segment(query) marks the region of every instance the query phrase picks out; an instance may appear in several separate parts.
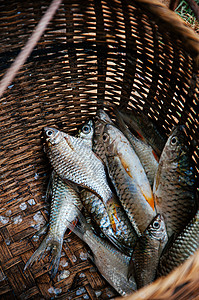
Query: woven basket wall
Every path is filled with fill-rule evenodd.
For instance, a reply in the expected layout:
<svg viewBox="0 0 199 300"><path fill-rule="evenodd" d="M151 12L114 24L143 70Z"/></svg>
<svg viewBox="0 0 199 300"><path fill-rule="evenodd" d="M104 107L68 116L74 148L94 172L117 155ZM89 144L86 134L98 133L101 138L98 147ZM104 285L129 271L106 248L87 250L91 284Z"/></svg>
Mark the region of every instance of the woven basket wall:
<svg viewBox="0 0 199 300"><path fill-rule="evenodd" d="M0 299L63 299L108 299L117 295L97 271L86 255L88 248L73 234L65 237L62 256L58 274L52 282L48 273L48 257L22 272L26 262L41 243L42 237L37 241L29 238L48 220L48 208L44 198L50 171L49 163L44 153L41 137L43 127L56 125L60 129L73 134L81 122L94 115L98 107L105 107L113 118L112 107L116 105L125 108L142 109L157 121L160 128L167 133L179 122L187 125L190 136L198 142L198 102L198 92L197 71L199 38L182 23L183 22L157 2L147 1L107 0L69 0L62 3L30 57L0 100ZM2 76L13 61L48 7L50 1L6 1L0 0L0 68ZM193 156L198 167L198 152L197 148ZM60 280L63 270L68 271L65 279ZM198 295L198 289L192 286L193 295ZM174 279L170 285L170 289L174 288ZM162 285L166 284L168 278L164 278ZM162 299L160 293L156 299ZM189 265L190 274L192 270Z"/></svg>

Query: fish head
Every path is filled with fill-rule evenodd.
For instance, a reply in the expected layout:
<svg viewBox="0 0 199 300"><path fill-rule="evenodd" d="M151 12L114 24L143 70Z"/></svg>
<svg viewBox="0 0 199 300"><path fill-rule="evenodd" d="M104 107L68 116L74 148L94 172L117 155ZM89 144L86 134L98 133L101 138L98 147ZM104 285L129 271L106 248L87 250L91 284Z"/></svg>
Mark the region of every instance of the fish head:
<svg viewBox="0 0 199 300"><path fill-rule="evenodd" d="M187 142L187 138L185 130L185 127L182 125L178 125L172 129L172 131L165 145L164 152L166 155L168 160L173 161L174 161L180 157L180 156L185 154L189 152L189 147Z"/></svg>
<svg viewBox="0 0 199 300"><path fill-rule="evenodd" d="M159 214L157 214L157 215L150 224L148 228L149 235L154 239L158 240L162 242L165 242L167 239L167 235L166 228L163 216Z"/></svg>
<svg viewBox="0 0 199 300"><path fill-rule="evenodd" d="M104 148L107 156L113 156L118 155L120 143L119 143L121 135L120 136L120 131L114 126L110 124L106 124L104 128L103 134L101 138L104 145Z"/></svg>
<svg viewBox="0 0 199 300"><path fill-rule="evenodd" d="M93 122L94 121L90 120L89 121L85 123L79 131L78 137L79 137L83 139L92 140L93 136L94 129L93 126Z"/></svg>
<svg viewBox="0 0 199 300"><path fill-rule="evenodd" d="M45 127L44 130L44 136L47 144L50 145L50 144L53 145L58 144L62 138L62 132L55 128L47 127Z"/></svg>

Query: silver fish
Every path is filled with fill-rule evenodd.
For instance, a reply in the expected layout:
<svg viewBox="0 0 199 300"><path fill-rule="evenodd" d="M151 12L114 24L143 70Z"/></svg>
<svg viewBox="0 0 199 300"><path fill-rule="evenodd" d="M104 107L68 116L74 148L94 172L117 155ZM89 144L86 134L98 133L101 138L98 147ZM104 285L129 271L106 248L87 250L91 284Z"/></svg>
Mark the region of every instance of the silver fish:
<svg viewBox="0 0 199 300"><path fill-rule="evenodd" d="M102 138L104 145L106 156L108 172L121 202L130 220L138 234L138 235L142 234L151 221L155 217L153 194L148 180L139 159L126 138L121 131L112 125L106 124Z"/></svg>
<svg viewBox="0 0 199 300"><path fill-rule="evenodd" d="M163 252L162 258L161 256L159 264L158 269L158 277L162 276L166 276L169 273L175 268L176 268L192 255L199 249L199 210L198 210L195 216L189 223L185 228L175 239L171 239L172 243L170 241Z"/></svg>
<svg viewBox="0 0 199 300"><path fill-rule="evenodd" d="M166 245L168 238L167 236L165 224L162 216L158 214L152 221L143 234L138 240L133 253L131 262L129 266L129 275L133 274L137 284L138 289L150 283L155 279L156 271L159 262L159 258L165 245Z"/></svg>
<svg viewBox="0 0 199 300"><path fill-rule="evenodd" d="M119 250L109 242L99 237L94 233L92 229L86 222L82 216L78 217L82 226L80 227L71 228L75 234L83 240L89 246L92 251L93 255L93 260L99 271L102 275L115 289L120 295L124 296L131 293L136 290L136 283L132 277L129 281L127 278L128 267L129 261L129 257L120 252Z"/></svg>
<svg viewBox="0 0 199 300"><path fill-rule="evenodd" d="M163 215L167 229L168 237L175 233L177 234L181 232L186 225L195 214L197 209L197 202L195 198L196 192L196 182L193 164L191 156L192 154L185 131L184 126L180 125L173 129L166 143L160 158L158 169L155 178L153 190L157 212Z"/></svg>
<svg viewBox="0 0 199 300"><path fill-rule="evenodd" d="M42 257L47 250L51 250L52 261L51 262L51 279L56 275L59 265L60 260L64 234L69 224L75 220L78 216L79 210L83 207L75 187L66 183L54 172L52 174L52 195L49 226L48 232L46 236L43 240L39 247L34 253L25 265L25 269L30 266L36 261Z"/></svg>

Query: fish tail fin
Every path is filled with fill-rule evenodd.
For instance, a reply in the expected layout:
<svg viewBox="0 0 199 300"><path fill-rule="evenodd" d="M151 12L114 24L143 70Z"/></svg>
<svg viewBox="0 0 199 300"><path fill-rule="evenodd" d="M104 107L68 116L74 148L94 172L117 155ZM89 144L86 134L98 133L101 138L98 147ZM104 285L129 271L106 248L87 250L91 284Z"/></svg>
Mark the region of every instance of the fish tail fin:
<svg viewBox="0 0 199 300"><path fill-rule="evenodd" d="M51 269L50 274L51 272L51 279L53 279L57 272L61 255L61 251L63 242L63 238L58 238L56 237L50 232L43 240L39 247L34 253L31 257L27 262L24 268L24 272L27 268L27 267L32 266L33 263L37 261L39 261L47 255L47 251L50 250L51 252L51 263L49 269Z"/></svg>

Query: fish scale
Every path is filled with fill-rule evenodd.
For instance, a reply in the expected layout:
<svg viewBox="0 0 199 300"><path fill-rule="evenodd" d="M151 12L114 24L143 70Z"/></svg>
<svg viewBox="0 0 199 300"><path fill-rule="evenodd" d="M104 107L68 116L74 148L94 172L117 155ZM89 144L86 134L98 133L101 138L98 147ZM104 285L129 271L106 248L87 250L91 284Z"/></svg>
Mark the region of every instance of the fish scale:
<svg viewBox="0 0 199 300"><path fill-rule="evenodd" d="M115 245L126 253L130 254L137 240L137 235L123 209L118 201L114 204L118 207L116 207L117 215L117 219L115 219L116 231L114 232L111 225L108 214L106 210L105 206L99 197L87 190L83 190L80 194L80 197L83 205L86 209L91 215L95 223L99 226L102 231L113 243Z"/></svg>
<svg viewBox="0 0 199 300"><path fill-rule="evenodd" d="M85 146L84 142L80 139L71 136L56 129L52 128L44 128L45 132L53 132L55 138L55 142L54 144L49 141L51 137L47 137L47 153L51 163L53 167L57 173L61 178L65 180L69 180L81 186L89 189L95 193L106 203L108 199L112 197L112 193L107 182L105 170L103 164L95 155L92 150Z"/></svg>
<svg viewBox="0 0 199 300"><path fill-rule="evenodd" d="M174 233L179 234L196 212L197 208L197 203L195 198L196 192L196 185L193 164L191 157L191 149L187 141L187 137L184 131L184 127L180 125L173 129L168 139L162 152L154 182L153 191L157 212L163 215L165 220L167 231L169 237Z"/></svg>
<svg viewBox="0 0 199 300"><path fill-rule="evenodd" d="M159 263L157 275L158 277L163 276L165 276L181 264L192 255L199 249L199 209L194 217L180 234L170 243L170 248L168 244L168 248L164 251Z"/></svg>
<svg viewBox="0 0 199 300"><path fill-rule="evenodd" d="M137 284L138 289L150 283L155 279L156 271L161 253L168 240L164 220L162 216L158 214L152 221L142 235L138 240L133 252L131 261L129 267L129 276L133 274Z"/></svg>

